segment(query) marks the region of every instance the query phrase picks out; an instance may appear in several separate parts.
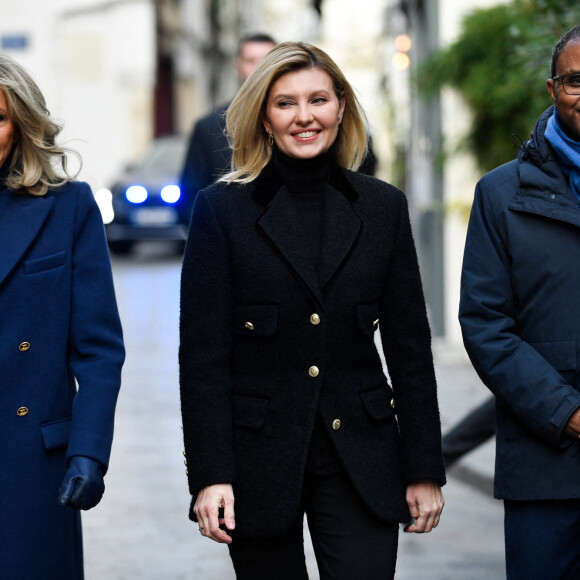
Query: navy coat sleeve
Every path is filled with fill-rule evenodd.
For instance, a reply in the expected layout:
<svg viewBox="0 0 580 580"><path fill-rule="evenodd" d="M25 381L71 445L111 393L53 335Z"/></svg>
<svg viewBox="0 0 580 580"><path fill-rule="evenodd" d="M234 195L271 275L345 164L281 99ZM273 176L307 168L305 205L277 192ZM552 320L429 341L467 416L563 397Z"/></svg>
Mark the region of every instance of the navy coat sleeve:
<svg viewBox="0 0 580 580"><path fill-rule="evenodd" d="M72 255L72 286L69 343L69 356L70 366L79 386L73 405L72 430L67 456L82 455L91 457L107 467L113 434L114 412L121 379L121 370L125 355L124 351L121 326L116 305L110 261L100 212L88 185L81 182L78 186Z"/></svg>
<svg viewBox="0 0 580 580"><path fill-rule="evenodd" d="M555 445L566 445L566 439L561 437L567 421L576 408L580 407L580 394L528 343L517 334L517 307L514 297L511 278L513 267L506 246L506 234L501 224L501 189L509 186L506 182L491 188L485 178L477 187L469 224L463 262L459 316L465 347L476 370L486 386L500 398L518 418L538 435Z"/></svg>
<svg viewBox="0 0 580 580"><path fill-rule="evenodd" d="M234 482L236 478L233 445L232 417L229 370L232 346L231 332L233 311L232 279L226 240L204 191L197 196L184 257L181 283L180 342L179 356L181 401L183 418L185 451L189 462L195 463L195 468L188 470L189 492L195 497L200 489L210 484ZM206 410L201 426L195 408L202 408Z"/></svg>

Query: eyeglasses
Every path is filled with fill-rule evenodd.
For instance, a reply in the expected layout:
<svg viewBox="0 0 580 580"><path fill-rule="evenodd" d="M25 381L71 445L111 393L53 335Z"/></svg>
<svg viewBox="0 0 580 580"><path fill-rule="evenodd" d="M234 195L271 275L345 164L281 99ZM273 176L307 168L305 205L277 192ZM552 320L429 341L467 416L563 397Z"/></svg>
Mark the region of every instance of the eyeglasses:
<svg viewBox="0 0 580 580"><path fill-rule="evenodd" d="M570 74L568 75L562 75L553 77L552 80L556 82L560 80L563 88L566 93L570 95L580 95L580 74Z"/></svg>

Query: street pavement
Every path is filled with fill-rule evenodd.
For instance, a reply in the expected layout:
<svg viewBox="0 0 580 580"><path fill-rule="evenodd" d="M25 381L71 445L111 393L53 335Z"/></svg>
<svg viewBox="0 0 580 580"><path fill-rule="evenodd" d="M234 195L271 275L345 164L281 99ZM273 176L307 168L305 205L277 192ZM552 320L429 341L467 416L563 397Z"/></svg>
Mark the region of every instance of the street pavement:
<svg viewBox="0 0 580 580"><path fill-rule="evenodd" d="M144 245L134 255L113 259L116 289L125 335L127 354L117 412L115 437L104 497L99 507L83 514L86 580L234 580L234 576L226 547L201 537L195 525L187 519L189 497L183 463L177 363L180 258L167 252L165 247L153 248ZM501 503L491 497L494 451L492 441L463 459L448 474L448 483L444 488L446 504L440 525L433 533L422 535L401 533L396 578L402 580L492 580L505 578L503 547L503 509ZM488 395L462 353L452 352L442 343L434 342L442 423L444 432ZM318 580L313 552L306 529L305 542L310 579Z"/></svg>

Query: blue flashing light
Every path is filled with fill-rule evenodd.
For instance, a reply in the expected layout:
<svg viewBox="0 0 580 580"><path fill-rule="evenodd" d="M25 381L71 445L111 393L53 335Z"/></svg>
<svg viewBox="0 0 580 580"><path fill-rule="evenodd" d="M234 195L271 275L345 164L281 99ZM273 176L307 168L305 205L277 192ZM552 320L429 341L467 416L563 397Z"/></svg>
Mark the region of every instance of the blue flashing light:
<svg viewBox="0 0 580 580"><path fill-rule="evenodd" d="M148 198L148 193L145 187L138 185L133 185L126 189L125 195L128 201L135 204L139 204L144 202Z"/></svg>
<svg viewBox="0 0 580 580"><path fill-rule="evenodd" d="M179 186L175 185L168 185L163 187L161 191L161 197L165 202L169 204L173 204L177 202L180 198L180 190Z"/></svg>

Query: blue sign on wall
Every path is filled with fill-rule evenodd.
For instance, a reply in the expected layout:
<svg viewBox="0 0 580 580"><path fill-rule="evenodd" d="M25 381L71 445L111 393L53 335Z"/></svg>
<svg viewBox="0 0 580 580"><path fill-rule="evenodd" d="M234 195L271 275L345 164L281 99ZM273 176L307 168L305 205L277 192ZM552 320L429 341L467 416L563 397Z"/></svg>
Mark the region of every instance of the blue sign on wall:
<svg viewBox="0 0 580 580"><path fill-rule="evenodd" d="M29 40L27 35L19 34L5 34L0 37L0 43L1 49L6 51L15 50L24 50L28 48Z"/></svg>

